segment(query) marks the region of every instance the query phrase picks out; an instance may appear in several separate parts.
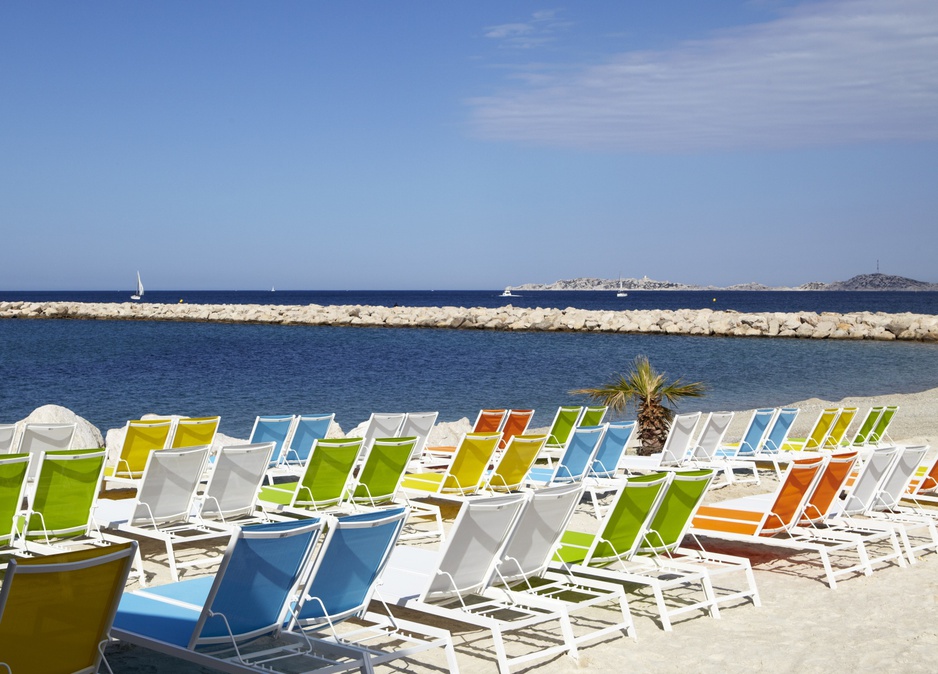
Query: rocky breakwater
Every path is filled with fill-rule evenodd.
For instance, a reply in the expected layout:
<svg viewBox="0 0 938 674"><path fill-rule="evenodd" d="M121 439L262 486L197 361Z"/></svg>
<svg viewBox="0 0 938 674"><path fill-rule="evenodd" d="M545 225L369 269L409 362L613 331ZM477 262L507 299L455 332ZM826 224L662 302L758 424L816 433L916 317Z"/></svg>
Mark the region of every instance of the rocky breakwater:
<svg viewBox="0 0 938 674"><path fill-rule="evenodd" d="M514 307L510 305L494 308L430 307L395 307L348 305L331 306L309 305L207 305L134 303L0 302L0 318L130 320L150 320L334 326L471 329L515 331L578 331L647 334L825 339L850 339L938 341L938 316L932 315L858 312L845 314L804 312L794 313L740 313L732 311L695 310L597 311Z"/></svg>

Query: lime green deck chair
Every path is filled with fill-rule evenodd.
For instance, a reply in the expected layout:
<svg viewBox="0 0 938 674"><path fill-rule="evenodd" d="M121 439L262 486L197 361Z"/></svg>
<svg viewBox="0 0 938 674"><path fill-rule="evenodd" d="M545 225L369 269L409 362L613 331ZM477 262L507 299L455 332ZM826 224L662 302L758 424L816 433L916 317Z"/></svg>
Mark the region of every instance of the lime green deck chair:
<svg viewBox="0 0 938 674"><path fill-rule="evenodd" d="M459 444L450 464L443 472L426 472L406 474L402 482L402 489L427 495L432 494L446 494L464 496L474 493L478 490L501 436L499 433L486 434L476 433L467 433Z"/></svg>
<svg viewBox="0 0 938 674"><path fill-rule="evenodd" d="M857 448L866 446L875 427L884 410L884 406L875 406L870 408L852 440L843 442L842 445Z"/></svg>
<svg viewBox="0 0 938 674"><path fill-rule="evenodd" d="M220 417L214 416L212 417L190 418L180 418L176 423L171 442L169 448L176 449L207 445L211 448L220 422Z"/></svg>
<svg viewBox="0 0 938 674"><path fill-rule="evenodd" d="M93 548L34 558L14 559L9 563L0 593L0 670L16 673L41 672L97 672L137 546L134 542L104 548Z"/></svg>
<svg viewBox="0 0 938 674"><path fill-rule="evenodd" d="M546 435L540 435L517 435L512 437L494 469L486 478L485 489L494 492L507 493L520 490L530 469L533 465L537 456L548 440Z"/></svg>
<svg viewBox="0 0 938 674"><path fill-rule="evenodd" d="M354 485L350 490L349 500L355 505L363 505L374 507L388 503L394 500L410 458L414 451L418 440L416 436L398 438L376 438L373 443L355 481Z"/></svg>
<svg viewBox="0 0 938 674"><path fill-rule="evenodd" d="M840 413L840 408L827 408L822 410L809 434L806 438L790 438L783 446L783 451L816 451L823 447L826 440Z"/></svg>
<svg viewBox="0 0 938 674"><path fill-rule="evenodd" d="M116 465L108 466L105 474L107 480L120 480L129 481L138 480L142 475L150 452L164 448L168 445L173 423L171 419L156 419L152 420L129 420L125 427L125 434Z"/></svg>
<svg viewBox="0 0 938 674"><path fill-rule="evenodd" d="M14 519L20 510L24 494L31 455L27 453L0 455L0 548L10 547L13 543L15 535Z"/></svg>
<svg viewBox="0 0 938 674"><path fill-rule="evenodd" d="M35 493L21 521L21 534L26 540L37 539L50 544L58 539L88 536L92 528L92 509L100 487L106 455L106 449L87 449L47 452L42 455Z"/></svg>
<svg viewBox="0 0 938 674"><path fill-rule="evenodd" d="M554 560L573 565L594 565L601 566L617 561L627 560L635 554L660 503L672 478L672 473L662 472L631 477L624 480L609 511L606 515L598 533L594 534L586 532L567 530L562 535L559 548L555 554Z"/></svg>
<svg viewBox="0 0 938 674"><path fill-rule="evenodd" d="M875 427L868 439L868 444L879 445L884 444L884 438L888 437L887 431L894 417L898 410L898 406L886 406Z"/></svg>
<svg viewBox="0 0 938 674"><path fill-rule="evenodd" d="M343 438L341 439L320 439L315 441L299 482L263 487L259 497L261 501L274 506L278 510L290 509L311 510L325 509L339 504L346 493L352 472L362 448L363 438Z"/></svg>
<svg viewBox="0 0 938 674"><path fill-rule="evenodd" d="M584 410L583 406L560 406L557 411L548 433L548 439L546 445L547 450L560 450L565 449L574 429L577 425Z"/></svg>
<svg viewBox="0 0 938 674"><path fill-rule="evenodd" d="M608 406L587 406L584 409L582 414L577 423L578 426L598 426L602 424L608 409Z"/></svg>

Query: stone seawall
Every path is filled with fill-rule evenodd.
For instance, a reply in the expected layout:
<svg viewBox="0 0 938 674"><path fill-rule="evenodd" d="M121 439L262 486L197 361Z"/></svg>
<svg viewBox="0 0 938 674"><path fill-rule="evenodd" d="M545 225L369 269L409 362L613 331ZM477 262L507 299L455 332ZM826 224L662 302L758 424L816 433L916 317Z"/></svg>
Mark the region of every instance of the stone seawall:
<svg viewBox="0 0 938 674"><path fill-rule="evenodd" d="M0 302L0 318L123 320L151 320L376 327L406 327L524 331L576 331L714 336L779 337L821 339L852 339L938 341L938 315L857 312L845 314L804 312L794 313L739 313L731 311L683 310L590 311L572 308L562 309L524 308L507 305L499 308L343 306L295 305L199 305L177 304L44 302Z"/></svg>

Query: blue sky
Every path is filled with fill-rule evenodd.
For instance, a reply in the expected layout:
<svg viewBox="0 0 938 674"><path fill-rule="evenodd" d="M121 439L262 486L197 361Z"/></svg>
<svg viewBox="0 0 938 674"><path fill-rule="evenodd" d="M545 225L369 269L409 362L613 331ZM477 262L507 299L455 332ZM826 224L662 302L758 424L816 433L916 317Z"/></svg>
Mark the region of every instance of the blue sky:
<svg viewBox="0 0 938 674"><path fill-rule="evenodd" d="M719 285L756 281L772 285L840 280L877 270L938 283L938 4L931 0L684 0L548 3L501 0L458 3L361 1L353 2L8 2L0 5L0 224L3 234L0 289L125 289L139 268L149 289L478 289L585 276L650 278Z"/></svg>

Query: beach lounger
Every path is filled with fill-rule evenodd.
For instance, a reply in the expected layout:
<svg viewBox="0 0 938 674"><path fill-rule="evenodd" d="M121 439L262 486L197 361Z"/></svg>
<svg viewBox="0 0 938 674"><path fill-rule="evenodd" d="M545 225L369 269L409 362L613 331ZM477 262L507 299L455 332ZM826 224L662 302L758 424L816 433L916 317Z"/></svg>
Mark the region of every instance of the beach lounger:
<svg viewBox="0 0 938 674"><path fill-rule="evenodd" d="M281 458L277 464L269 468L265 482L272 485L277 478L284 477L296 479L302 473L313 447L317 441L325 439L334 418L334 413L328 414L298 415L294 419L288 440L283 450Z"/></svg>
<svg viewBox="0 0 938 674"><path fill-rule="evenodd" d="M633 440L637 432L637 421L612 422L609 423L593 459L591 466L584 479L585 491L589 494L595 516L600 518L602 514L601 496L616 490L619 485L617 478L619 465L625 454L627 447Z"/></svg>
<svg viewBox="0 0 938 674"><path fill-rule="evenodd" d="M272 468L277 466L284 460L284 456L296 419L295 415L269 415L265 416L256 416L247 444L273 443L273 450L269 467Z"/></svg>
<svg viewBox="0 0 938 674"><path fill-rule="evenodd" d="M522 435L526 433L531 420L533 417L535 410L531 409L510 409L501 428L501 439L498 444L499 449L504 449L511 438L515 435Z"/></svg>
<svg viewBox="0 0 938 674"><path fill-rule="evenodd" d="M33 456L26 453L0 455L0 550L5 558L7 551L13 548L17 532L16 523L16 517L21 509L26 489L28 468Z"/></svg>
<svg viewBox="0 0 938 674"><path fill-rule="evenodd" d="M888 430L899 408L898 406L886 406L878 420L875 427L868 437L867 444L876 445L883 445L889 437Z"/></svg>
<svg viewBox="0 0 938 674"><path fill-rule="evenodd" d="M778 452L815 451L822 449L841 412L840 408L826 408L821 411L807 437L803 438L792 438L787 440Z"/></svg>
<svg viewBox="0 0 938 674"><path fill-rule="evenodd" d="M196 499L196 520L209 521L229 526L242 526L269 521L269 517L257 504L259 491L276 448L274 441L240 445L223 446L214 458L203 494Z"/></svg>
<svg viewBox="0 0 938 674"><path fill-rule="evenodd" d="M478 491L501 436L497 433L491 434L481 434L469 433L463 437L448 466L442 472L428 471L405 474L401 485L404 490L414 496L446 495L453 496L466 496Z"/></svg>
<svg viewBox="0 0 938 674"><path fill-rule="evenodd" d="M35 457L30 466L29 481L33 481L38 474L40 462L38 460L40 454L44 452L70 449L77 424L54 424L28 423L24 426L12 453L29 453Z"/></svg>
<svg viewBox="0 0 938 674"><path fill-rule="evenodd" d="M406 413L372 413L368 420L362 436L363 442L363 450L367 452L374 440L379 437L385 438L394 437L398 437L398 433L406 417Z"/></svg>
<svg viewBox="0 0 938 674"><path fill-rule="evenodd" d="M846 407L841 409L836 421L832 426L828 435L825 439L821 449L832 450L836 449L843 444L849 427L859 411L857 407Z"/></svg>
<svg viewBox="0 0 938 674"><path fill-rule="evenodd" d="M509 409L482 409L478 414L470 432L475 433L495 433L500 432L505 421L508 415ZM455 446L434 446L425 448L424 454L428 459L424 462L429 464L436 460L442 459L447 460L451 457L456 448Z"/></svg>
<svg viewBox="0 0 938 674"><path fill-rule="evenodd" d="M97 672L102 661L117 606L137 550L137 543L129 542L104 548L93 548L41 557L11 560L6 570L0 590L0 670L13 673Z"/></svg>
<svg viewBox="0 0 938 674"><path fill-rule="evenodd" d="M688 459L692 445L694 431L701 416L701 412L675 415L671 423L668 436L662 451L648 456L626 455L618 465L629 473L637 471L657 471L663 467L674 466L680 466Z"/></svg>
<svg viewBox="0 0 938 674"><path fill-rule="evenodd" d="M106 467L105 480L109 483L116 483L135 487L143 473L149 454L154 451L166 448L170 441L173 424L172 419L154 419L152 420L130 420L126 423L123 441L114 464Z"/></svg>
<svg viewBox="0 0 938 674"><path fill-rule="evenodd" d="M756 483L759 484L758 463L771 463L777 477L781 478L781 470L778 456L787 441L793 425L800 412L799 408L780 408L775 410L761 444L757 447L757 451L738 456L735 466L750 466ZM791 458L786 453L785 458Z"/></svg>
<svg viewBox="0 0 938 674"><path fill-rule="evenodd" d="M349 491L347 499L354 507L359 506L376 508L393 502L398 494L401 481L410 459L414 455L417 442L417 437L402 437L400 438L379 438L375 439Z"/></svg>
<svg viewBox="0 0 938 674"><path fill-rule="evenodd" d="M488 630L494 642L495 655L500 673L507 673L513 667L563 653L575 654L576 648L569 620L564 612L537 599L517 599L502 592L486 593L486 586L526 500L525 494L513 494L483 499L469 499L464 502L441 550L435 550L401 545L394 549L375 596L387 604L393 615L395 606L428 615L428 620L443 619ZM522 638L506 644L505 633L519 632ZM525 646L524 653L508 655L508 650L518 644ZM559 641L555 632L557 622L562 636Z"/></svg>
<svg viewBox="0 0 938 674"><path fill-rule="evenodd" d="M6 454L12 452L15 436L16 424L0 424L0 454Z"/></svg>
<svg viewBox="0 0 938 674"><path fill-rule="evenodd" d="M720 616L707 569L702 567L694 568L684 565L659 564L637 556L638 549L673 477L670 471L624 478L612 504L595 533L567 529L563 534L551 570L574 577L623 584L632 591L637 587L651 589L662 628L671 632L673 618L686 613L703 611L714 617ZM704 596L695 600L694 594L698 591Z"/></svg>
<svg viewBox="0 0 938 674"><path fill-rule="evenodd" d="M412 458L419 459L423 456L430 435L436 423L439 413L437 412L422 412L420 413L407 413L400 427L394 437L415 437L416 441Z"/></svg>
<svg viewBox="0 0 938 674"><path fill-rule="evenodd" d="M731 444L725 444L717 451L717 457L734 459L753 455L760 451L771 423L775 417L777 410L773 408L761 408L754 411L739 443Z"/></svg>
<svg viewBox="0 0 938 674"><path fill-rule="evenodd" d="M352 472L361 453L363 442L363 438L316 439L299 481L261 487L259 498L262 507L268 510L279 511L289 510L296 513L308 514L308 510L322 510L337 506L346 495L352 476Z"/></svg>
<svg viewBox="0 0 938 674"><path fill-rule="evenodd" d="M865 417L853 437L846 445L851 447L860 448L867 446L878 421L884 411L884 406L873 406L868 411Z"/></svg>
<svg viewBox="0 0 938 674"><path fill-rule="evenodd" d="M208 446L211 450L220 422L220 416L210 417L183 417L176 420L172 432L172 438L167 448L178 449L193 447Z"/></svg>
<svg viewBox="0 0 938 674"><path fill-rule="evenodd" d="M582 481L590 468L606 429L605 425L591 427L581 426L575 428L568 439L562 455L555 467L535 467L530 470L525 480L528 485L534 487L541 487L556 484Z"/></svg>
<svg viewBox="0 0 938 674"><path fill-rule="evenodd" d="M566 448L568 444L584 410L584 406L560 406L556 413L548 431L548 440L542 453L542 457L551 460L560 456Z"/></svg>
<svg viewBox="0 0 938 674"><path fill-rule="evenodd" d="M494 469L486 475L484 489L491 492L508 493L520 490L539 453L547 441L547 435L516 435L512 437L504 451L502 452Z"/></svg>
<svg viewBox="0 0 938 674"><path fill-rule="evenodd" d="M219 561L217 556L202 555L184 562L176 561L175 546L181 543L199 543L224 541L230 535L231 527L206 519L193 519L195 495L210 451L209 445L151 452L138 487L136 497L132 499L98 499L94 509L94 519L100 526L120 534L163 542L173 582L179 579L178 569L213 564Z"/></svg>

